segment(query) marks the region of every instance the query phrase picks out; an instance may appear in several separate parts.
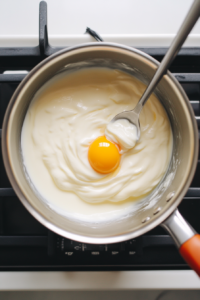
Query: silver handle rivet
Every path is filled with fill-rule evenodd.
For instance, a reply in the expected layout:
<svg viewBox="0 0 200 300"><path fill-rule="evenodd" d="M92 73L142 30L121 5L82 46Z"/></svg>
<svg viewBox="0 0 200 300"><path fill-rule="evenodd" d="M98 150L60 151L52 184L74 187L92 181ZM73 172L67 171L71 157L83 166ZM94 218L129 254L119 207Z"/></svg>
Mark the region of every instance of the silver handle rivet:
<svg viewBox="0 0 200 300"><path fill-rule="evenodd" d="M147 217L143 219L142 222L143 223L145 223L150 220L150 217Z"/></svg>
<svg viewBox="0 0 200 300"><path fill-rule="evenodd" d="M168 194L166 198L166 202L168 202L173 198L174 194L174 192L172 192Z"/></svg>
<svg viewBox="0 0 200 300"><path fill-rule="evenodd" d="M152 213L155 215L161 211L161 207L159 207Z"/></svg>

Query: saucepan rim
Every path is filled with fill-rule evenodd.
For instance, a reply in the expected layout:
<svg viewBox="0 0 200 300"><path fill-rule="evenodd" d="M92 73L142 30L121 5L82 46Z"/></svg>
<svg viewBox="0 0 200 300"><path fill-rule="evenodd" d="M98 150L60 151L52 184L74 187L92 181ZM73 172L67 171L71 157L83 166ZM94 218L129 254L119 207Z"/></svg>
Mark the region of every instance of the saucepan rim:
<svg viewBox="0 0 200 300"><path fill-rule="evenodd" d="M85 48L89 48L93 47L95 49L105 47L110 47L114 49L119 48L126 51L130 51L139 55L145 58L156 66L158 66L159 62L147 54L137 49L114 43L96 42L94 43L87 43L64 49L56 53L45 59L32 69L30 72L19 85L13 95L8 105L3 122L2 135L2 149L3 159L6 171L13 188L22 203L26 208L38 221L51 230L62 236L85 243L102 244L121 242L141 235L152 229L161 223L170 216L180 203L188 189L195 173L198 157L198 130L193 110L184 91L174 76L168 71L167 74L167 78L173 82L183 98L186 105L192 121L192 130L194 147L190 171L187 178L187 181L177 195L175 201L173 201L164 213L159 214L154 220L143 227L137 230L130 232L110 237L93 237L82 235L80 235L67 231L52 223L34 207L31 204L27 199L24 192L20 187L12 170L12 165L10 161L9 154L8 134L9 118L12 110L20 93L29 80L43 67L48 65L48 63L60 56L69 52L76 51Z"/></svg>

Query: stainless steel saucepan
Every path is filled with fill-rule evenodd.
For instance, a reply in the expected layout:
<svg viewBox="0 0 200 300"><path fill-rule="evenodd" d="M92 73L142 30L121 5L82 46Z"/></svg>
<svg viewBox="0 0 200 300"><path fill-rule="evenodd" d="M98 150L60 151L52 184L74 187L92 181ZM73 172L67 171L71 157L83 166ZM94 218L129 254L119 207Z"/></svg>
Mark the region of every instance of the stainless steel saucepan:
<svg viewBox="0 0 200 300"><path fill-rule="evenodd" d="M99 66L122 70L134 76L147 85L151 79L159 64L156 60L144 53L135 49L112 43L89 43L58 52L44 60L29 73L17 88L8 106L3 123L2 140L3 159L7 173L14 190L23 204L36 219L51 230L64 237L86 243L106 244L124 241L141 235L159 225L165 228L171 235L184 258L200 276L200 237L183 218L178 211L177 208L190 186L196 168L198 153L198 132L193 110L185 93L180 85L170 72L165 75L157 86L155 93L163 105L170 119L173 135L173 151L171 161L165 177L150 195L142 200L130 211L116 220L109 219L104 222L87 221L72 219L52 208L35 190L29 180L23 166L21 150L21 131L24 118L29 105L34 95L47 81L60 72L70 72L77 69Z"/></svg>

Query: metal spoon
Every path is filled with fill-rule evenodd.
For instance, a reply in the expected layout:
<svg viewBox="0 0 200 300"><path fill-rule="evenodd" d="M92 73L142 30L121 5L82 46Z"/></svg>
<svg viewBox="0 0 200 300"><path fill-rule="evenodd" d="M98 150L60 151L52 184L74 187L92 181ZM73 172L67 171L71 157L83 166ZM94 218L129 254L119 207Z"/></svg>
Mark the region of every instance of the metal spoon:
<svg viewBox="0 0 200 300"><path fill-rule="evenodd" d="M109 122L113 122L120 119L126 119L132 124L136 126L137 130L137 142L140 137L140 127L139 116L142 109L144 105L159 82L163 76L166 72L171 63L179 51L181 47L200 15L200 0L195 0L192 5L184 21L172 43L165 56L159 66L156 72L144 93L140 99L138 103L134 109L130 111L125 111L118 114Z"/></svg>

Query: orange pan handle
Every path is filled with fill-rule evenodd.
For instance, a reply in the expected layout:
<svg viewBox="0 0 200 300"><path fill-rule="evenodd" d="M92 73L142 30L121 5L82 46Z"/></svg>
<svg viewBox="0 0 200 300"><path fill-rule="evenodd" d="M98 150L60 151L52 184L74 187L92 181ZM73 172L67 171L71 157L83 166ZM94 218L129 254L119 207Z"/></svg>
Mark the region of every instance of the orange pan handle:
<svg viewBox="0 0 200 300"><path fill-rule="evenodd" d="M193 270L200 276L200 236L199 234L195 234L194 236L189 239L184 243L180 246L179 251L182 256L184 259Z"/></svg>
<svg viewBox="0 0 200 300"><path fill-rule="evenodd" d="M200 276L200 235L196 233L194 229L189 225L181 215L178 210L174 210L176 211L162 223L161 226L171 235L175 242L178 248L180 253L184 259L193 270Z"/></svg>

